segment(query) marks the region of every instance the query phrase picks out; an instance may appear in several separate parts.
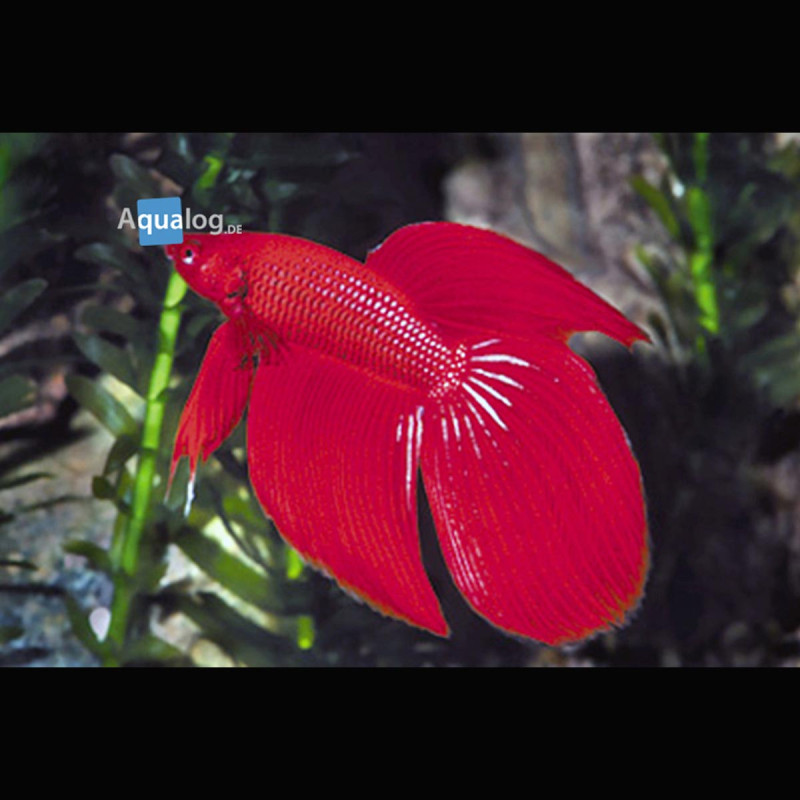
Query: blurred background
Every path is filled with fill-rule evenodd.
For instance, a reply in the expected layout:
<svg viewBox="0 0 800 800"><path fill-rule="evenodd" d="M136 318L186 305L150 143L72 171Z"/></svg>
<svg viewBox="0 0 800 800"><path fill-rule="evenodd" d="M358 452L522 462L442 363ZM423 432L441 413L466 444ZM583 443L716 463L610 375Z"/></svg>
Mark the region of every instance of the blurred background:
<svg viewBox="0 0 800 800"><path fill-rule="evenodd" d="M0 133L0 666L800 666L800 249L800 133L29 133ZM644 476L653 551L646 596L629 626L568 648L549 648L503 635L471 612L448 581L423 497L420 515L424 559L454 632L447 641L379 616L303 565L265 518L249 490L241 426L200 471L190 516L182 515L188 474L183 463L168 501L163 496L177 420L220 314L208 303L180 289L160 248L139 248L135 230L117 228L122 208L136 208L136 199L178 195L195 213L222 214L226 224L304 236L362 259L394 229L410 222L445 219L493 228L539 250L563 265L649 332L654 344L628 350L590 333L573 338L573 347L590 360L629 435Z"/></svg>

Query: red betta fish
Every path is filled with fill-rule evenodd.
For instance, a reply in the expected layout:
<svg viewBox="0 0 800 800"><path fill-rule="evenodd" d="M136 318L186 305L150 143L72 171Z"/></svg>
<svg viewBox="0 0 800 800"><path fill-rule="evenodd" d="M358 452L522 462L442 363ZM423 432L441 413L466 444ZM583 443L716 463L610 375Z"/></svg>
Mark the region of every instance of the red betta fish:
<svg viewBox="0 0 800 800"><path fill-rule="evenodd" d="M576 331L600 331L629 347L648 336L557 264L500 234L453 223L420 223L398 229L362 263L319 244L281 234L186 234L184 243L166 248L178 271L195 291L215 303L228 319L215 331L178 427L171 473L182 456L189 456L191 473L234 430L248 403L247 454L250 478L260 503L289 543L308 561L381 612L443 636L450 632L422 563L417 525L417 472L421 470L443 556L458 589L476 611L500 629L553 645L576 641L621 622L641 596L648 565L646 519L640 474L624 431L598 385L593 369L567 346L568 337Z"/></svg>

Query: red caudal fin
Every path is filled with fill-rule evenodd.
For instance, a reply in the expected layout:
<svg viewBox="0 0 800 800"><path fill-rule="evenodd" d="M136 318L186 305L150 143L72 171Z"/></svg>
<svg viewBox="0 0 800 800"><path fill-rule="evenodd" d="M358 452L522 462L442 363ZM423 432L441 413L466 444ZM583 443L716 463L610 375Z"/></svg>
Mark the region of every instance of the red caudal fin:
<svg viewBox="0 0 800 800"><path fill-rule="evenodd" d="M629 346L635 341L649 339L645 333L592 291L578 282L564 269L540 254L492 231L448 222L412 224L400 229L369 254L367 264L404 291L419 314L459 336L480 331L525 338L538 332L565 338L577 331L599 331Z"/></svg>
<svg viewBox="0 0 800 800"><path fill-rule="evenodd" d="M639 471L622 428L598 386L593 371L560 340L541 336L526 341L492 339L474 344L469 351L467 370L461 385L426 412L421 468L445 560L459 589L476 611L502 629L553 645L573 641L622 622L642 593L648 563L645 515Z"/></svg>
<svg viewBox="0 0 800 800"><path fill-rule="evenodd" d="M222 324L212 336L198 375L180 419L176 436L168 485L168 491L180 457L189 456L191 474L194 478L199 458L203 461L228 437L241 418L247 402L253 373L253 364L240 329L235 323L229 321Z"/></svg>
<svg viewBox="0 0 800 800"><path fill-rule="evenodd" d="M280 531L305 559L337 580L339 584L381 612L442 635L449 631L423 567L417 528L416 483L422 432L422 410L415 396L358 369L297 346L282 350L279 358L259 365L254 381L247 429L250 478L259 500Z"/></svg>

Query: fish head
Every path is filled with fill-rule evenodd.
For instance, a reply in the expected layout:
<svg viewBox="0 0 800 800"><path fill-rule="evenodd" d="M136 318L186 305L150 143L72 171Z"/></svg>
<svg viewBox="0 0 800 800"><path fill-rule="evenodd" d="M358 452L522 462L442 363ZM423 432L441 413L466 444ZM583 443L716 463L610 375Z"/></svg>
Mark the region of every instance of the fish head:
<svg viewBox="0 0 800 800"><path fill-rule="evenodd" d="M225 234L203 234L193 233L185 236L182 243L165 246L166 254L173 262L177 271L195 292L221 306L225 306L225 301L238 291L242 282L241 272L231 240L232 236Z"/></svg>

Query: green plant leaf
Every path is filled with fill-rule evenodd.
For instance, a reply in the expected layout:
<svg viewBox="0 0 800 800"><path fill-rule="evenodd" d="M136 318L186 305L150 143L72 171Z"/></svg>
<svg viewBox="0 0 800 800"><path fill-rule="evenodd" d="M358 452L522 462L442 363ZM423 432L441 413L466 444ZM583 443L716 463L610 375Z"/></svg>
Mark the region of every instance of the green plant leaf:
<svg viewBox="0 0 800 800"><path fill-rule="evenodd" d="M800 398L800 365L778 366L772 364L756 368L751 372L751 376L756 386L760 388L771 400L776 407L796 406Z"/></svg>
<svg viewBox="0 0 800 800"><path fill-rule="evenodd" d="M774 369L781 370L787 367L800 365L800 331L794 331L771 339L763 345L753 350L740 359L739 365L742 369L755 371L766 369Z"/></svg>
<svg viewBox="0 0 800 800"><path fill-rule="evenodd" d="M315 627L313 617L306 615L302 615L296 618L296 631L295 635L296 641L299 647L304 650L310 649L313 645L315 638Z"/></svg>
<svg viewBox="0 0 800 800"><path fill-rule="evenodd" d="M116 500L117 493L112 483L104 476L93 476L91 486L92 494L96 499L105 500Z"/></svg>
<svg viewBox="0 0 800 800"><path fill-rule="evenodd" d="M0 380L0 418L24 409L32 405L35 400L35 384L29 379L20 375L13 375Z"/></svg>
<svg viewBox="0 0 800 800"><path fill-rule="evenodd" d="M303 609L302 603L295 604L289 599L284 597L268 577L250 567L228 552L217 543L198 531L184 526L175 537L175 544L209 576L242 600L262 609L278 613L291 613Z"/></svg>
<svg viewBox="0 0 800 800"><path fill-rule="evenodd" d="M249 497L243 497L237 494L226 494L221 497L222 506L224 513L229 519L249 528L259 529L263 531L268 530L268 523L262 512L250 501ZM232 473L237 478L246 477L246 469L242 467L243 473L236 472Z"/></svg>
<svg viewBox="0 0 800 800"><path fill-rule="evenodd" d="M18 626L8 625L0 626L0 645L3 645L18 638L24 634L24 629Z"/></svg>
<svg viewBox="0 0 800 800"><path fill-rule="evenodd" d="M138 378L129 353L124 349L110 343L100 336L75 332L72 337L81 351L87 358L102 369L141 394Z"/></svg>
<svg viewBox="0 0 800 800"><path fill-rule="evenodd" d="M124 466L129 459L139 451L139 444L135 437L127 435L121 435L116 440L109 451L103 471L103 475L105 476Z"/></svg>
<svg viewBox="0 0 800 800"><path fill-rule="evenodd" d="M644 199L657 215L669 233L674 239L678 239L680 234L680 226L667 196L641 176L637 175L631 178L631 183L635 191Z"/></svg>
<svg viewBox="0 0 800 800"><path fill-rule="evenodd" d="M111 169L119 184L118 190L122 190L131 208L132 215L136 216L136 200L146 198L152 198L160 196L158 186L152 174L131 157L117 153L110 156L109 162Z"/></svg>
<svg viewBox="0 0 800 800"><path fill-rule="evenodd" d="M88 410L116 437L124 435L136 437L138 429L137 424L124 405L105 390L98 383L80 375L68 375L66 379L67 387L72 395Z"/></svg>
<svg viewBox="0 0 800 800"><path fill-rule="evenodd" d="M142 664L155 663L160 665L181 667L192 666L191 658L178 648L152 633L148 633L139 637L124 648L121 661L125 664Z"/></svg>
<svg viewBox="0 0 800 800"><path fill-rule="evenodd" d="M52 473L42 472L36 472L32 473L28 473L0 480L0 490L6 489L22 485L39 479L52 477Z"/></svg>
<svg viewBox="0 0 800 800"><path fill-rule="evenodd" d="M123 337L126 341L137 342L142 340L148 335L144 324L130 315L114 308L105 306L94 305L85 307L81 317L83 323L96 330L116 334Z"/></svg>
<svg viewBox="0 0 800 800"><path fill-rule="evenodd" d="M210 192L217 180L218 176L224 165L224 160L219 156L215 154L207 154L204 158L205 169L194 183L193 192L198 199L207 200Z"/></svg>
<svg viewBox="0 0 800 800"><path fill-rule="evenodd" d="M47 282L39 278L32 278L15 286L8 291L4 292L0 300L0 331L7 329L16 318L31 305L36 298L42 293L47 286Z"/></svg>
<svg viewBox="0 0 800 800"><path fill-rule="evenodd" d="M24 569L32 571L38 570L38 566L30 561L19 559L0 559L0 567Z"/></svg>
<svg viewBox="0 0 800 800"><path fill-rule="evenodd" d="M25 629L18 626L20 625L0 625L0 645L12 642L17 639L25 633Z"/></svg>
<svg viewBox="0 0 800 800"><path fill-rule="evenodd" d="M764 318L769 311L769 303L765 300L761 300L750 305L743 307L731 321L730 325L737 333L749 330Z"/></svg>
<svg viewBox="0 0 800 800"><path fill-rule="evenodd" d="M133 254L122 247L104 242L97 242L80 247L75 253L75 257L83 261L118 270L136 296L150 306L158 306L160 302L152 285L152 280L147 271Z"/></svg>
<svg viewBox="0 0 800 800"><path fill-rule="evenodd" d="M106 658L110 653L110 644L106 641L100 642L91 626L87 615L84 610L71 594L65 592L63 599L73 634L89 652L101 659Z"/></svg>
<svg viewBox="0 0 800 800"><path fill-rule="evenodd" d="M308 652L301 649L285 638L269 632L242 616L214 594L203 592L193 596L172 592L169 596L170 605L185 615L201 628L204 636L217 644L237 661L252 667L268 667L288 664L307 665L313 663Z"/></svg>
<svg viewBox="0 0 800 800"><path fill-rule="evenodd" d="M90 541L82 540L72 540L64 543L64 550L68 553L81 556L87 559L89 563L94 569L110 574L112 567L108 552L103 548Z"/></svg>

